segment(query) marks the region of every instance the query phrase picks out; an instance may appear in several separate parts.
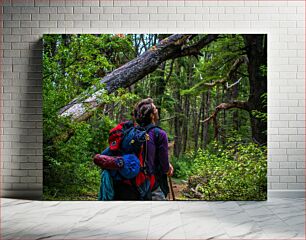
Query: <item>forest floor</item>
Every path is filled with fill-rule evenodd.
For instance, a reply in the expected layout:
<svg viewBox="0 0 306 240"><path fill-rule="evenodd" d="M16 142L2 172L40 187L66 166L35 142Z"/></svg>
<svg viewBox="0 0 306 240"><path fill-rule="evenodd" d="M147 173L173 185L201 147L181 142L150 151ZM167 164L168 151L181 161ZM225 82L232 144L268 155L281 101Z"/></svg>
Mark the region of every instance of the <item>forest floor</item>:
<svg viewBox="0 0 306 240"><path fill-rule="evenodd" d="M90 192L86 192L78 194L66 193L62 193L62 195L58 196L56 195L58 194L52 195L51 195L44 193L43 198L43 200L64 200L72 201L70 200L83 201L88 201L97 200L98 195L97 191L94 191ZM184 180L172 177L172 184L174 193L176 200L186 200L186 197L183 196L182 192L185 187L186 189L187 184ZM169 195L171 202L173 199L173 195L172 197L171 189ZM170 183L169 186L170 188Z"/></svg>

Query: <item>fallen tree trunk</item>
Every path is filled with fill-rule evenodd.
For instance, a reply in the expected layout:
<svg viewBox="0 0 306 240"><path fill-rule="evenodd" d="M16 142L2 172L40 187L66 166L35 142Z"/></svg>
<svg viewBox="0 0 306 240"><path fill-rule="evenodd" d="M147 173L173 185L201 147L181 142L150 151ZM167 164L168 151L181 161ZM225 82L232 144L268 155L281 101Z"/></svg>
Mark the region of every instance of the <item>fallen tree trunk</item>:
<svg viewBox="0 0 306 240"><path fill-rule="evenodd" d="M103 78L100 83L105 85L108 93L111 93L120 88L125 88L132 85L150 73L156 70L161 63L167 60L190 55L198 55L201 49L219 37L213 34L207 35L199 40L195 44L188 45L188 42L196 36L191 34L176 34L162 40L158 45L151 48L138 57L118 68ZM81 96L76 98L64 107L60 109L59 114L62 116L70 116L72 120L79 121L83 121L88 119L93 114L93 110L99 108L102 104L97 101L103 90L99 89L95 91L96 87L94 85L91 90L95 93L84 100Z"/></svg>

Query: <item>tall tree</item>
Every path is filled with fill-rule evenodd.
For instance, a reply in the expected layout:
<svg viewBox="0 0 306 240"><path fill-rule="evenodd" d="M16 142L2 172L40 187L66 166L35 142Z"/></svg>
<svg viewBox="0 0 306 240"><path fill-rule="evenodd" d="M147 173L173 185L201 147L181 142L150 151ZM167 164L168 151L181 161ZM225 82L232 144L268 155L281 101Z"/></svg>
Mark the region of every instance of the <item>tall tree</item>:
<svg viewBox="0 0 306 240"><path fill-rule="evenodd" d="M247 106L249 110L251 119L252 135L254 140L261 144L265 144L267 141L267 135L266 131L267 127L267 122L262 118L258 117L256 113L260 113L267 114L267 107L266 103L263 98L267 92L267 77L266 73L267 63L267 35L247 34L248 35L243 35L246 45L248 60L248 71L250 86L250 93Z"/></svg>
<svg viewBox="0 0 306 240"><path fill-rule="evenodd" d="M248 34L243 35L245 46L246 51L248 59L247 62L247 67L249 84L250 88L249 97L247 101L237 101L221 103L215 108L215 112L208 118L204 121L209 121L211 120L216 121L217 114L222 110L226 110L234 108L242 109L248 111L250 116L252 132L252 137L255 142L259 144L266 144L267 140L267 131L266 133L267 125L266 119L267 109L266 101L267 85L267 77L266 73L267 63L267 39L266 35Z"/></svg>
<svg viewBox="0 0 306 240"><path fill-rule="evenodd" d="M176 34L162 40L158 45L151 48L138 57L118 68L103 78L100 82L101 84L105 84L109 94L120 88L125 88L130 86L147 75L155 70L164 61L190 55L198 55L203 47L207 45L218 38L218 35L210 34L197 40L196 35L188 34ZM79 121L88 119L92 115L92 111L88 111L88 109L92 110L100 107L102 103L99 103L98 98L101 94L101 90L94 86L87 91L90 93L88 97L84 99L84 96L78 97L73 100L58 112L63 116L69 116L73 119Z"/></svg>

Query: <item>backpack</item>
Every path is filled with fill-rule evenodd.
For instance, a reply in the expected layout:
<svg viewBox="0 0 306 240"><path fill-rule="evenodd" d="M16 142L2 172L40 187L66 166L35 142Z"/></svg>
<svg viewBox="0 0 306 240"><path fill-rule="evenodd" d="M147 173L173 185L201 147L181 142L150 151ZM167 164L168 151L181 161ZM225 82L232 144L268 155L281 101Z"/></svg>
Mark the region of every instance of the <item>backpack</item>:
<svg viewBox="0 0 306 240"><path fill-rule="evenodd" d="M101 154L116 156L121 156L125 158L129 155L129 161L125 161L124 168L120 170L114 170L110 171L112 178L117 181L134 186L138 191L140 200L151 200L151 191L155 183L155 179L154 175L148 175L146 171L146 162L147 148L146 144L149 139L148 133L151 129L155 128L156 133L160 128L152 124L149 125L144 128L139 126L136 126L130 121L126 122L123 122L119 124L114 128L110 130L109 135L109 148L105 153L105 151ZM132 168L128 165L136 166L136 160L139 164L139 168L135 167ZM136 158L130 157L132 156L136 156Z"/></svg>

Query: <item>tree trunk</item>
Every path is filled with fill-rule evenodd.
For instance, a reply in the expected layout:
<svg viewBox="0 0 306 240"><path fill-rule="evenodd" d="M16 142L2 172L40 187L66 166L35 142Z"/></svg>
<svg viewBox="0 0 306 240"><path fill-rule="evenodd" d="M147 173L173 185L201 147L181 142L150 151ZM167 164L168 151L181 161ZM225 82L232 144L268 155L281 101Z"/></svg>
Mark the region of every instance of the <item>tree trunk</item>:
<svg viewBox="0 0 306 240"><path fill-rule="evenodd" d="M204 122L203 125L204 130L203 131L203 142L202 149L205 149L209 141L209 135L208 133L209 127L208 123ZM208 90L204 96L205 101L204 108L204 116L207 117L209 116L210 99L210 90Z"/></svg>
<svg viewBox="0 0 306 240"><path fill-rule="evenodd" d="M223 124L222 124L223 126L222 133L220 137L221 137L221 143L224 144L225 144L226 138L226 125L227 123L226 112L227 111L223 110ZM225 87L223 84L222 89L222 102L227 101L225 102L229 101L227 94L226 90L225 92Z"/></svg>
<svg viewBox="0 0 306 240"><path fill-rule="evenodd" d="M186 151L188 147L188 135L189 131L190 107L190 102L189 97L191 96L185 95L184 108L184 118L182 130L183 142L183 152L187 152ZM192 83L193 78L193 64L191 60L187 62L187 66L185 68L188 75L187 76L187 84L189 87Z"/></svg>
<svg viewBox="0 0 306 240"><path fill-rule="evenodd" d="M261 119L255 117L252 113L253 110L258 111L263 113L267 113L267 106L263 102L262 95L267 93L267 76L263 72L262 68L267 66L267 35L248 34L244 36L245 44L247 48L247 54L249 61L248 68L250 87L250 93L248 103L250 110L250 116L252 132L252 136L254 141L260 144L265 144L267 141L267 137L266 133L267 129L267 123Z"/></svg>
<svg viewBox="0 0 306 240"><path fill-rule="evenodd" d="M165 76L165 72L166 62L163 62L160 67L159 69L160 71L156 84L156 88L155 95L156 99L155 104L158 108L159 119L161 119L162 115L161 117L162 96L164 95L165 87L166 89ZM157 125L159 125L159 121L158 120Z"/></svg>
<svg viewBox="0 0 306 240"><path fill-rule="evenodd" d="M107 92L111 93L120 88L125 88L130 86L150 73L156 70L157 67L163 62L169 59L172 59L190 55L197 55L204 46L217 39L218 35L209 34L204 37L193 44L186 45L187 42L195 37L195 35L189 34L175 34L161 41L158 45L151 48L138 57L118 68L103 78L100 82L101 84L105 84ZM97 99L102 94L103 90L97 89L94 85L88 92L95 92L89 95L85 100L80 96L73 100L66 106L59 110L59 114L62 116L69 116L74 120L80 121L88 119L93 114L93 110L100 107L101 105Z"/></svg>
<svg viewBox="0 0 306 240"><path fill-rule="evenodd" d="M221 128L220 130L218 125L217 127L218 121L218 116L215 116L217 117L213 119L216 121L213 122L214 128L214 137L216 141L219 141L220 139L220 135L219 135ZM220 95L220 87L221 86L217 85L216 90L216 102L218 105L221 101L222 103L222 92Z"/></svg>
<svg viewBox="0 0 306 240"><path fill-rule="evenodd" d="M184 113L184 118L182 126L182 152L184 153L186 151L187 147L188 137L188 133L189 113L189 101L188 96L185 96L184 107L183 111Z"/></svg>
<svg viewBox="0 0 306 240"><path fill-rule="evenodd" d="M238 131L239 131L240 126L239 125L239 114L238 110L234 110L232 115L233 121L233 125L235 130ZM236 86L233 86L231 94L231 100L229 101L234 101L232 100L237 99L239 91L238 90L238 85L234 85Z"/></svg>
<svg viewBox="0 0 306 240"><path fill-rule="evenodd" d="M201 110L199 114L198 111L198 107L197 98L195 95L194 100L194 102L195 104L193 108L193 133L194 143L194 147L196 151L198 150L199 140L199 130L200 122L199 122L201 118Z"/></svg>
<svg viewBox="0 0 306 240"><path fill-rule="evenodd" d="M176 103L174 109L175 109L175 113L174 128L174 135L175 133L174 140L174 155L175 157L179 157L181 152L182 144L182 137L181 130L182 124L181 115L182 111L181 98L179 92L176 92L175 95Z"/></svg>
<svg viewBox="0 0 306 240"><path fill-rule="evenodd" d="M205 119L204 106L204 99L205 93L202 93L201 95L200 110L200 119ZM204 142L204 122L201 122L200 137L200 146L203 150Z"/></svg>

